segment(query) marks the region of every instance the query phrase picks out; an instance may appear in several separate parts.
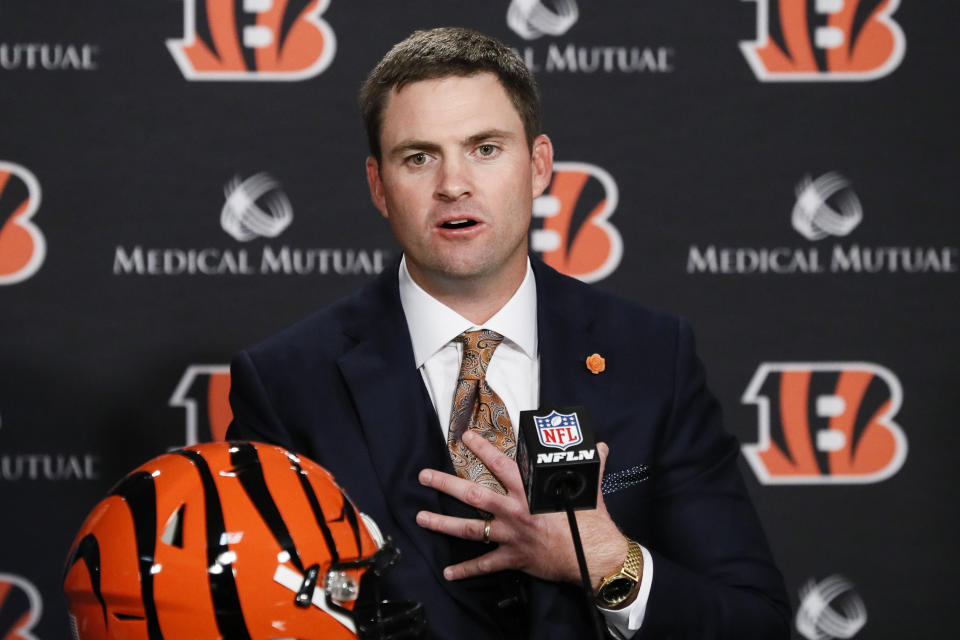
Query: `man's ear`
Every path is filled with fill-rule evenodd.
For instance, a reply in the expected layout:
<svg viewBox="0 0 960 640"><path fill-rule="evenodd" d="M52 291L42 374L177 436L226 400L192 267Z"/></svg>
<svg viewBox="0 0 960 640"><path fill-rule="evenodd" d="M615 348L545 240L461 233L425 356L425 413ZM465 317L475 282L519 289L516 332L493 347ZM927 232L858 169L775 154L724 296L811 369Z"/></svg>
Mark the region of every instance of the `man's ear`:
<svg viewBox="0 0 960 640"><path fill-rule="evenodd" d="M372 202L384 217L389 217L386 205L384 189L380 174L378 161L370 155L366 160L365 166Z"/></svg>
<svg viewBox="0 0 960 640"><path fill-rule="evenodd" d="M541 195L549 185L553 175L553 150L552 143L546 135L542 134L535 138L533 144L531 161L532 169L532 197L535 198Z"/></svg>

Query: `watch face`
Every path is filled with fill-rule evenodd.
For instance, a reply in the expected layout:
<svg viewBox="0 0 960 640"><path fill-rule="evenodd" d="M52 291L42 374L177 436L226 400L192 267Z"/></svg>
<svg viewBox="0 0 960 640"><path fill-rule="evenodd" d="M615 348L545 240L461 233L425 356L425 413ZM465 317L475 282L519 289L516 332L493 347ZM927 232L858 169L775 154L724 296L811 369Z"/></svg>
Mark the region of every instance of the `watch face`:
<svg viewBox="0 0 960 640"><path fill-rule="evenodd" d="M601 599L607 603L612 604L616 604L622 601L628 597L636 583L628 578L624 577L618 577L605 584L600 593Z"/></svg>

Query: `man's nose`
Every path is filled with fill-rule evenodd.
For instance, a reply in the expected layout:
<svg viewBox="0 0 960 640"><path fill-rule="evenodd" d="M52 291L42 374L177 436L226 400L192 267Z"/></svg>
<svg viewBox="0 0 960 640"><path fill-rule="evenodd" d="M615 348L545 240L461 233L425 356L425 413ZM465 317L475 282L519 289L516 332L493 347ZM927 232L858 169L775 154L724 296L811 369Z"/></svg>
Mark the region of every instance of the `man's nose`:
<svg viewBox="0 0 960 640"><path fill-rule="evenodd" d="M454 201L470 194L472 189L469 169L464 159L457 157L445 157L442 161L439 172L435 196L439 199L447 201Z"/></svg>

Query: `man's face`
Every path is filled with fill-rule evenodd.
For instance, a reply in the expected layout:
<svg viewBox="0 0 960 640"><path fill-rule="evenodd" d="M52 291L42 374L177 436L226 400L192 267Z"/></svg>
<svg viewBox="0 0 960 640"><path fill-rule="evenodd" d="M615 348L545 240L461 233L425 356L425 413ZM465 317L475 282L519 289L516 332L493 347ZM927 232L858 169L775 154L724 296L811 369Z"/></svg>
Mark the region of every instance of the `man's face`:
<svg viewBox="0 0 960 640"><path fill-rule="evenodd" d="M367 159L367 173L373 202L389 222L402 249L413 278L432 294L468 280L473 284L497 283L519 285L526 268L527 238L533 199L541 194L552 177L552 147L547 136L539 136L529 149L520 117L496 76L488 72L466 77L455 76L415 82L391 92L382 119L380 164L372 157Z"/></svg>

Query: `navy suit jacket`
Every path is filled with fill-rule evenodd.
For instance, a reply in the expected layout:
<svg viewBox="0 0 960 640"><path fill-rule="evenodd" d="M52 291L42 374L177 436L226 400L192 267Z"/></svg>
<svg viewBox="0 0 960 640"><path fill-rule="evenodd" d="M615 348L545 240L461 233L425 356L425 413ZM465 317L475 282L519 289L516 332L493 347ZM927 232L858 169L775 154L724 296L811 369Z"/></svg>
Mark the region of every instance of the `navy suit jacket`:
<svg viewBox="0 0 960 640"><path fill-rule="evenodd" d="M537 288L541 404L587 406L599 438L610 446L607 475L646 465L649 479L605 495L606 507L622 531L652 552L654 572L645 620L636 638L727 638L739 640L789 637L789 611L783 584L737 467L738 443L723 430L719 406L706 388L703 368L695 354L692 333L684 320L656 313L562 275L533 259ZM231 404L235 415L227 438L272 442L309 457L330 470L361 511L370 515L403 552L402 559L386 576L388 597L424 602L432 635L445 638L495 638L504 636L472 581L450 582L441 576L444 566L484 553L490 548L421 529L414 520L419 509L475 517L472 509L418 483L417 474L426 467L454 473L439 424L415 363L405 318L400 303L396 265L390 266L380 277L349 297L322 310L260 344L238 354L232 364ZM526 610L531 638L590 638L592 633L576 586L528 579ZM593 352L606 357L606 371L592 375L584 361Z"/></svg>

